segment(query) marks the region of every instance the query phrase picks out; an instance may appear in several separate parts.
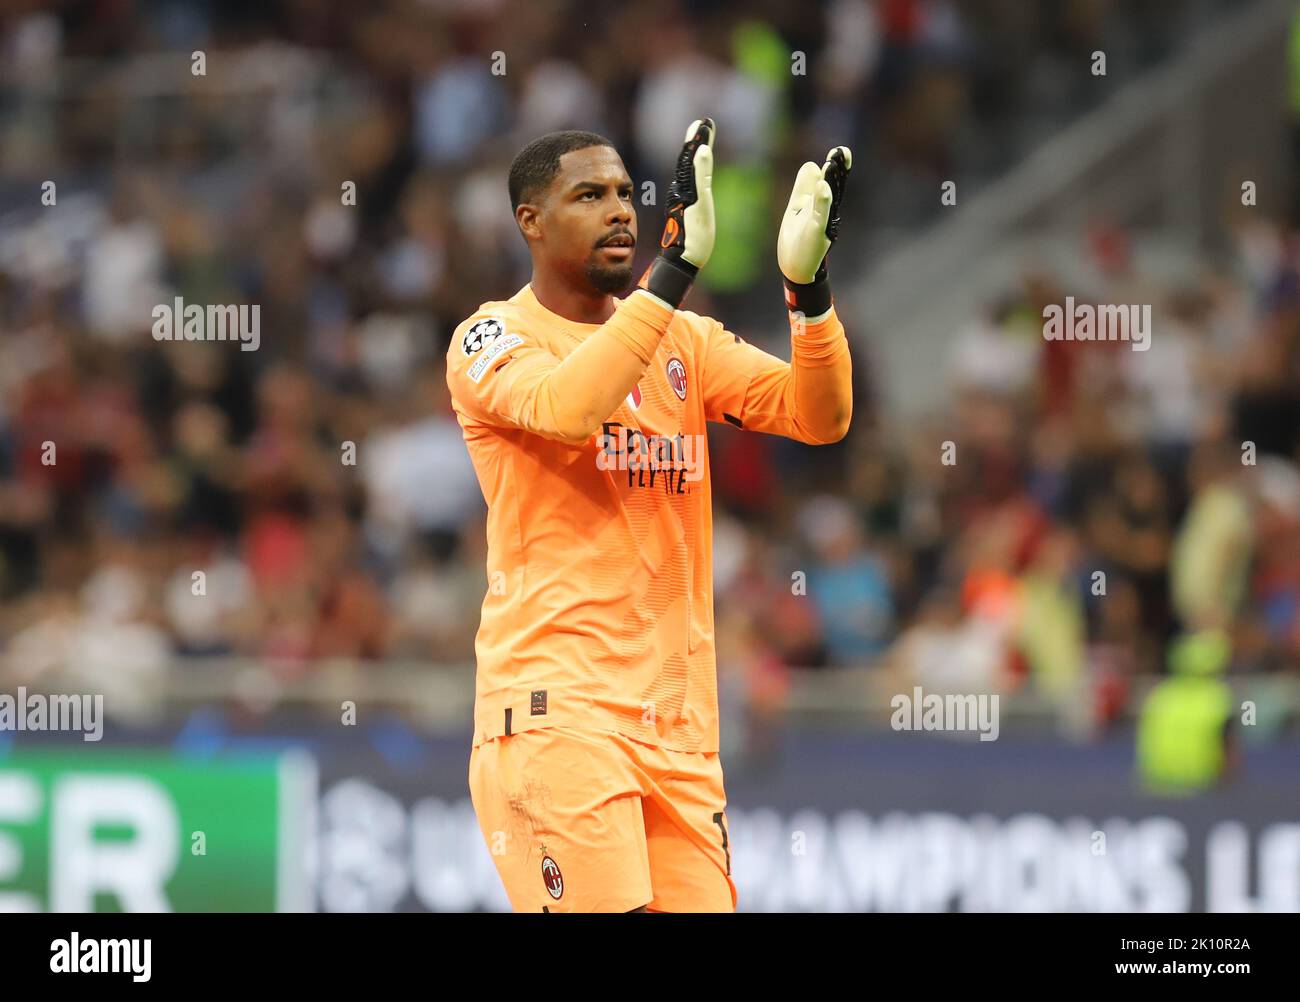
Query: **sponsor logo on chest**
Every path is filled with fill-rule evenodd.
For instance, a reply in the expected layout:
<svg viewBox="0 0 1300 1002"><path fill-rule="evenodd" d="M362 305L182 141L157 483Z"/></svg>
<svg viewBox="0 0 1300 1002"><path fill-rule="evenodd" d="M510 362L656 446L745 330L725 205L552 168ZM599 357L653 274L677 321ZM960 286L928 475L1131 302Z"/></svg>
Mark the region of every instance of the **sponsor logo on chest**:
<svg viewBox="0 0 1300 1002"><path fill-rule="evenodd" d="M666 358L656 357L642 381L625 398L626 406L638 420L635 426L613 419L603 423L597 441L596 463L600 470L625 472L629 488L659 490L669 495L690 493L690 484L702 480L707 459L707 437L703 434L686 433L682 430L686 417L685 403L690 382L685 364L675 353ZM672 432L658 431L666 426L678 429Z"/></svg>

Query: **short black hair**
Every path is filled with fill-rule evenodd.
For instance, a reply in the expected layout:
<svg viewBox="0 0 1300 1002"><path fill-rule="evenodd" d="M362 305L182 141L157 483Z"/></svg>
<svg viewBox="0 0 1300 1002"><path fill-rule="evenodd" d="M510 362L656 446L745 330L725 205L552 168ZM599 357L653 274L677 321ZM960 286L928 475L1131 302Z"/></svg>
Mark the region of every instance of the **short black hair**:
<svg viewBox="0 0 1300 1002"><path fill-rule="evenodd" d="M550 185L560 171L560 158L566 153L595 146L615 146L606 138L590 131L567 130L546 134L532 141L522 148L512 161L508 177L508 185L512 211Z"/></svg>

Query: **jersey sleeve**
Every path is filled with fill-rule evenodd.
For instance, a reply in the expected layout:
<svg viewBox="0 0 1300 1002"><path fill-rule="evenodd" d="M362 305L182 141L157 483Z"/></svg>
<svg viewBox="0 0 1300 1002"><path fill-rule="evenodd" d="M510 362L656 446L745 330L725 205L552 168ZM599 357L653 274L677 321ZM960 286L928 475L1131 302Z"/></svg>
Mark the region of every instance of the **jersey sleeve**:
<svg viewBox="0 0 1300 1002"><path fill-rule="evenodd" d="M672 309L635 294L622 304L613 317L561 360L526 322L512 316L476 314L456 328L447 355L447 381L456 409L473 421L489 425L517 428L574 446L584 442L614 410L639 379L671 319Z"/></svg>
<svg viewBox="0 0 1300 1002"><path fill-rule="evenodd" d="M489 314L477 314L456 328L447 356L447 381L456 408L476 422L495 426L516 427L560 441L569 440L553 415L542 414L535 399L537 385L559 366L561 360L541 344L537 336L516 318Z"/></svg>
<svg viewBox="0 0 1300 1002"><path fill-rule="evenodd" d="M795 328L792 321L792 362L787 362L741 339L717 321L703 317L701 374L707 420L728 423L741 428L780 435L810 444L825 444L837 441L846 434L852 411L851 359L843 327L833 310L824 321Z"/></svg>

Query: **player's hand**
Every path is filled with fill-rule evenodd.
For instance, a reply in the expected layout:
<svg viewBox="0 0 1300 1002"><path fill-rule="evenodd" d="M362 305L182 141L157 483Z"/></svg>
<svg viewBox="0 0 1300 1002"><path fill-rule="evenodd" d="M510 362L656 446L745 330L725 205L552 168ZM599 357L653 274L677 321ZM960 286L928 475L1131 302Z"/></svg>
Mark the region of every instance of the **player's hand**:
<svg viewBox="0 0 1300 1002"><path fill-rule="evenodd" d="M790 200L782 221L777 244L778 264L788 283L808 285L826 278L825 258L838 234L841 204L852 162L851 152L847 147L838 146L829 151L824 165L820 167L812 162L806 162L797 174Z"/></svg>
<svg viewBox="0 0 1300 1002"><path fill-rule="evenodd" d="M666 192L665 225L660 243L660 252L638 284L675 309L685 297L699 271L707 262L713 250L716 231L712 187L713 159L712 145L716 134L716 125L710 117L691 122L671 181Z"/></svg>
<svg viewBox="0 0 1300 1002"><path fill-rule="evenodd" d="M715 240L715 220L712 188L713 158L712 146L716 130L714 120L705 118L693 122L687 131L684 144L666 195L666 225L661 241L661 251L666 256L674 256L698 269L703 268L711 255Z"/></svg>

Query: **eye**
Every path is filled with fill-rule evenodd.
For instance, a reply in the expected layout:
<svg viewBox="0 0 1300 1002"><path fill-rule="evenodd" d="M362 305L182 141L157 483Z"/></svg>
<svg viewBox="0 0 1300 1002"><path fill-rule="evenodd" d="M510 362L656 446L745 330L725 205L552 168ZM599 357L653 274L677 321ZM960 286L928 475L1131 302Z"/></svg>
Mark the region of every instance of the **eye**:
<svg viewBox="0 0 1300 1002"><path fill-rule="evenodd" d="M594 198L596 197L596 192L589 190L580 195L580 199L585 199L589 197Z"/></svg>

